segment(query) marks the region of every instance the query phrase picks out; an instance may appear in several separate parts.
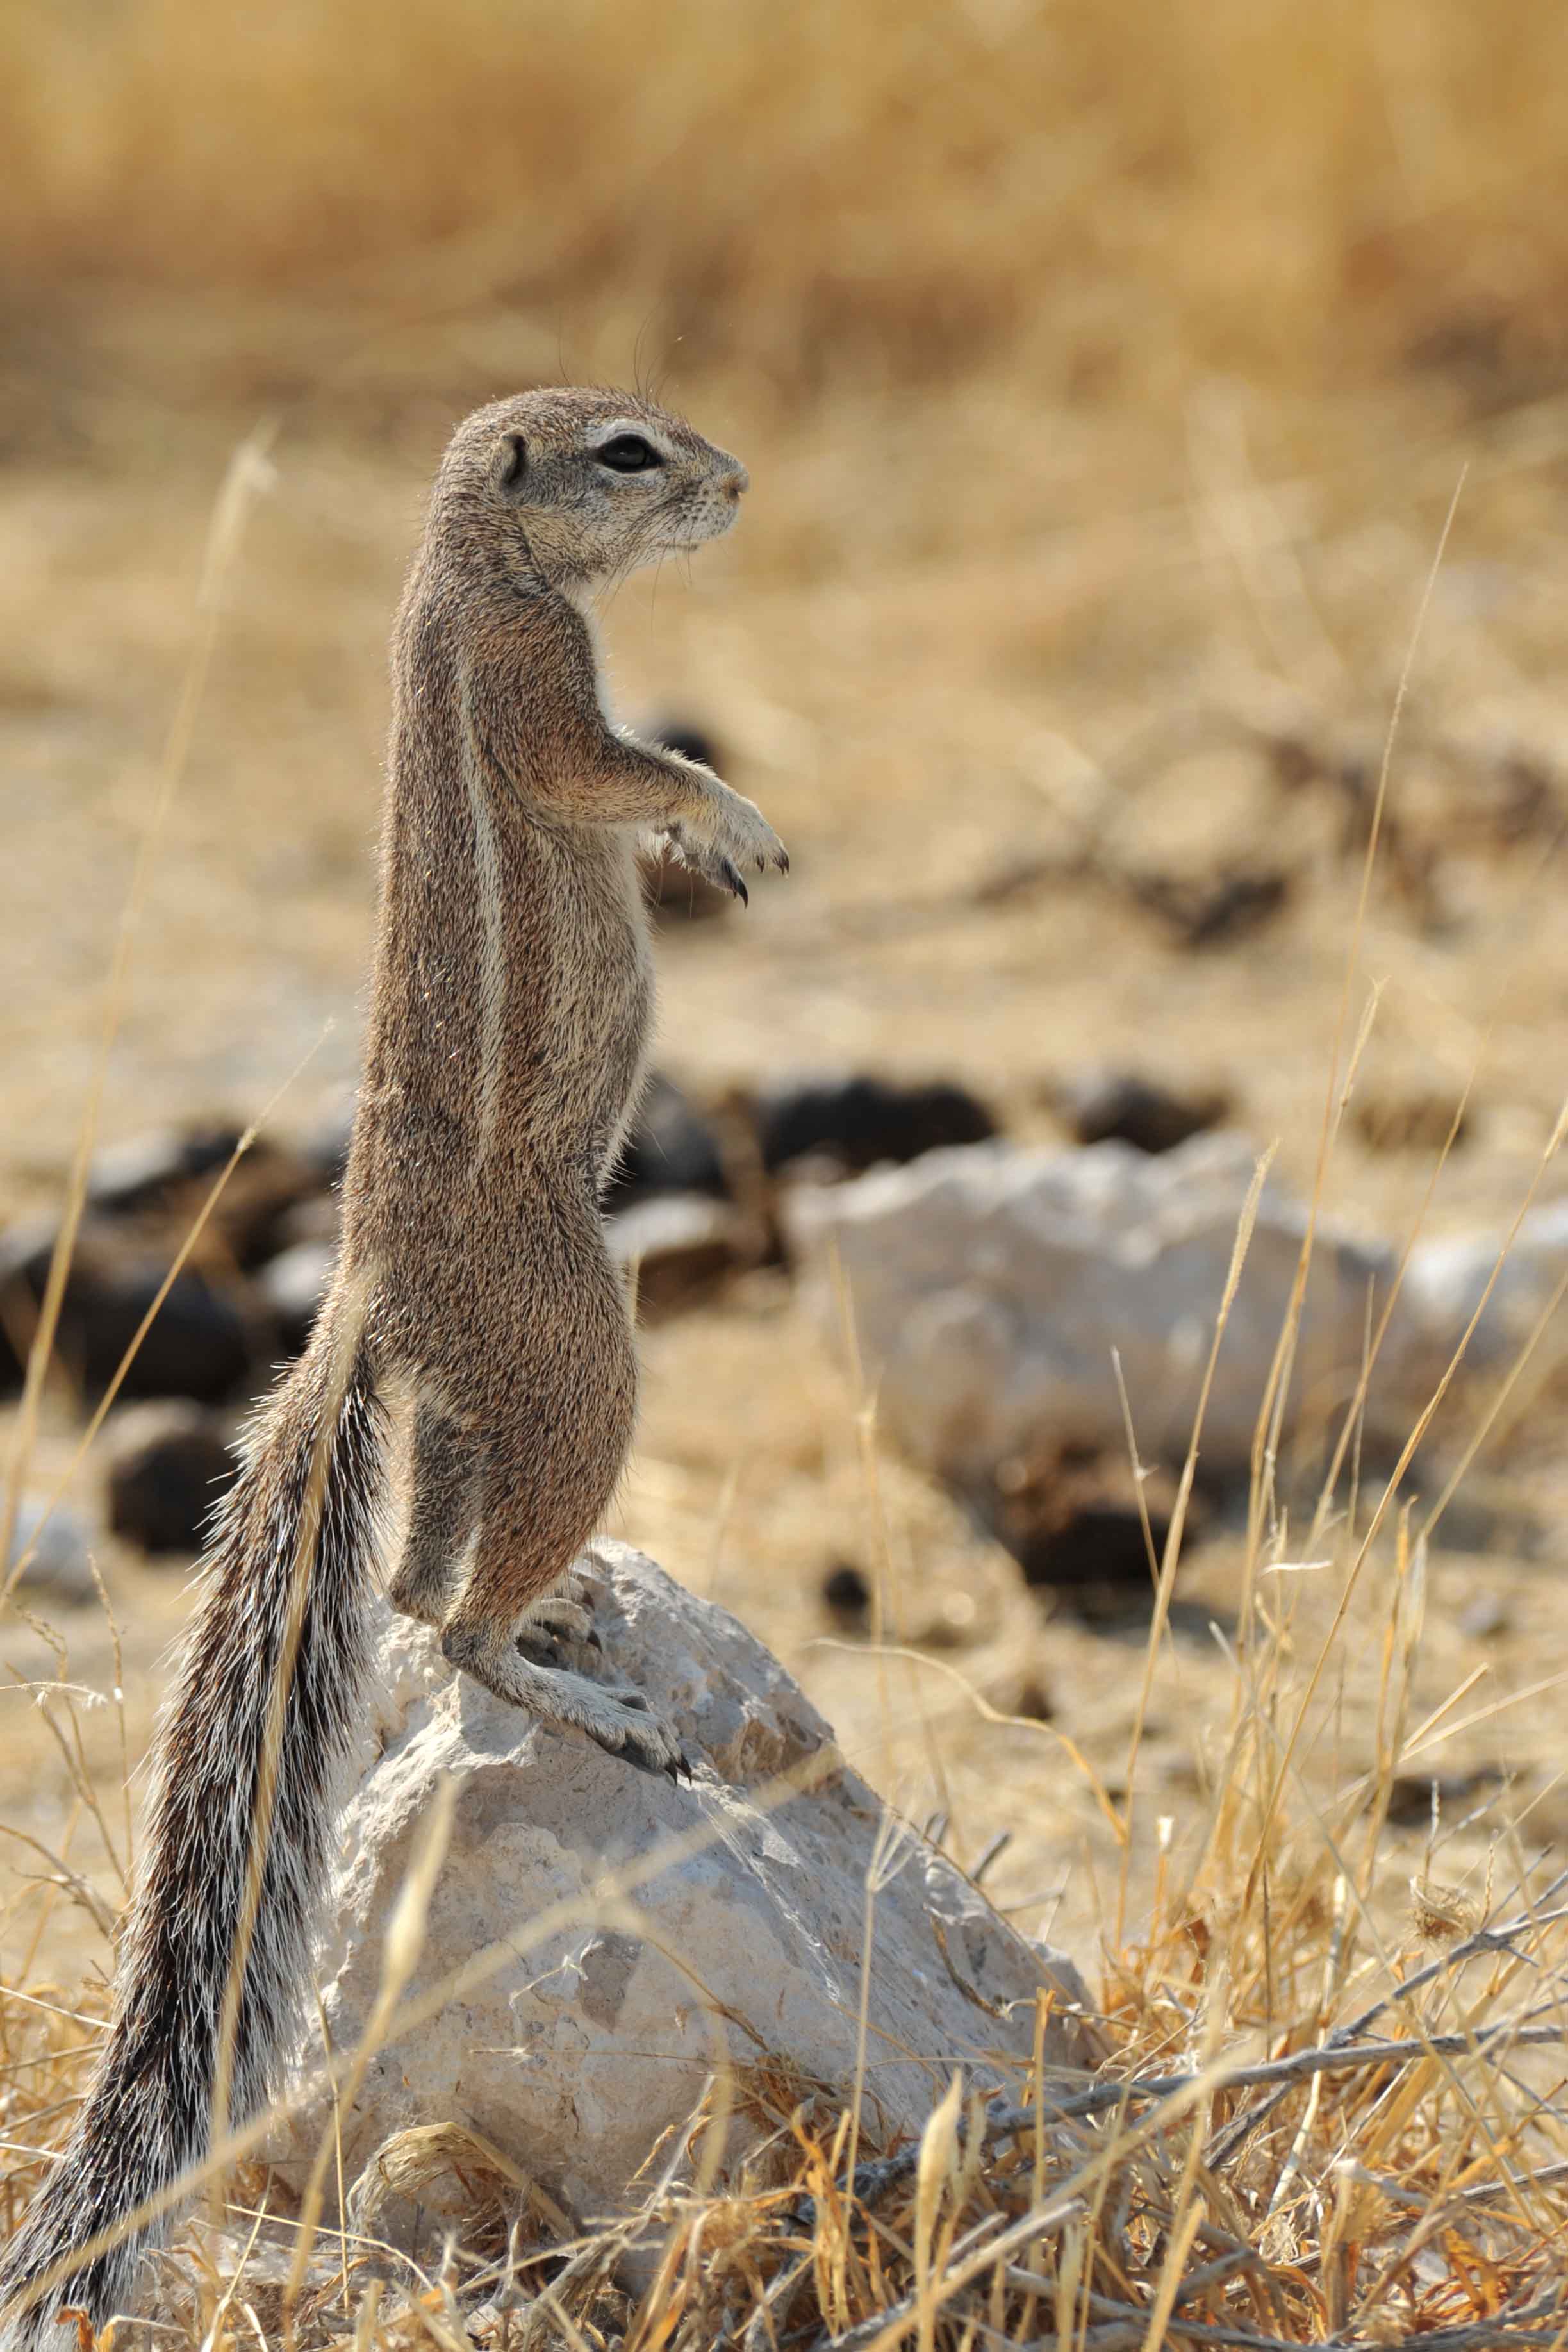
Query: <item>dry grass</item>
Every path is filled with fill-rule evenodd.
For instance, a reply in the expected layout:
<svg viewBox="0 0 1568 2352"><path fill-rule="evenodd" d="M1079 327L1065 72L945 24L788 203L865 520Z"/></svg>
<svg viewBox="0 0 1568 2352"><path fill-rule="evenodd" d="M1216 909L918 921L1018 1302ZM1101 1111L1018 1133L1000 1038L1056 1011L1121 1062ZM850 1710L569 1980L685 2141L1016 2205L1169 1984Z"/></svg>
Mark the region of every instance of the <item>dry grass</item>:
<svg viewBox="0 0 1568 2352"><path fill-rule="evenodd" d="M1234 368L1319 385L1422 346L1497 376L1558 357L1568 279L1568 174L1558 110L1568 31L1550 0L1483 12L1454 0L1382 0L1378 7L1073 0L770 7L754 0L673 0L653 26L622 0L504 7L490 0L408 0L393 27L365 0L288 0L240 26L191 0L143 0L120 12L12 4L0 121L0 216L17 288L78 276L282 289L330 279L340 302L374 292L439 310L499 299L572 335L591 318L646 325L656 360L681 340L699 365L740 356L776 382L904 383L1025 354L1038 394L1142 407L1195 368Z"/></svg>

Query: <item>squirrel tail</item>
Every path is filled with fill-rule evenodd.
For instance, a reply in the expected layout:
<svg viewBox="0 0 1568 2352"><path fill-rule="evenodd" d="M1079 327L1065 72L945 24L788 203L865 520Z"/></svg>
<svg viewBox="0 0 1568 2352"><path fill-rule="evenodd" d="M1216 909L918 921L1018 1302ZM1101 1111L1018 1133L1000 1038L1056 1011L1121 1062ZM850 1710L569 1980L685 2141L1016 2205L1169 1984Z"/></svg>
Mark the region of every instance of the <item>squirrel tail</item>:
<svg viewBox="0 0 1568 2352"><path fill-rule="evenodd" d="M324 1309L309 1348L255 1420L239 1478L220 1507L205 1559L205 1592L186 1638L154 1749L153 1782L134 1898L123 1943L112 2023L89 2088L59 2158L0 2258L0 2352L57 2348L61 2308L84 2310L96 2331L129 2303L142 2252L161 2241L184 2201L178 2186L226 2127L236 2128L265 2106L310 1980L311 1931L328 1869L340 1774L353 1738L368 1662L368 1607L386 1436L365 1342L365 1307L339 1287Z"/></svg>

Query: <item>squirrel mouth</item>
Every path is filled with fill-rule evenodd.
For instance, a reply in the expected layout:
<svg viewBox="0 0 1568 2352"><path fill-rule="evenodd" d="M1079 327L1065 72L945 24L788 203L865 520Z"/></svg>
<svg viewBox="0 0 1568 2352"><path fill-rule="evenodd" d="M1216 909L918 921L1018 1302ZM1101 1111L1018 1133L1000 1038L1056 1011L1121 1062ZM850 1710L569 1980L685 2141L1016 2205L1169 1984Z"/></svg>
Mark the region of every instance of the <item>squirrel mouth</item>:
<svg viewBox="0 0 1568 2352"><path fill-rule="evenodd" d="M678 513L671 518L672 528L669 544L672 551L698 545L725 534L733 528L738 515L738 500L706 503L696 513Z"/></svg>

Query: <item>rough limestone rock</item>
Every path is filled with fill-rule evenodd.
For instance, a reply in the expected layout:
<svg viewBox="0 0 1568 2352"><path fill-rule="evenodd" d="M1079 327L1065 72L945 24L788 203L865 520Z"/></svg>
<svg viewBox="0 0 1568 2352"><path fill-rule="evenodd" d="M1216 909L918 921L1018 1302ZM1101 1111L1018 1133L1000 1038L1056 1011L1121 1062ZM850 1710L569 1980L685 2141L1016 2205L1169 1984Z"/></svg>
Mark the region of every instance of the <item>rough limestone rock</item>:
<svg viewBox="0 0 1568 2352"><path fill-rule="evenodd" d="M1002 1140L930 1154L909 1168L874 1172L839 1189L798 1192L788 1207L789 1234L827 1328L839 1328L835 1259L849 1282L862 1356L883 1423L915 1459L961 1482L985 1480L1006 1458L1061 1439L1121 1449L1126 1440L1112 1353L1118 1350L1140 1449L1146 1460L1184 1455L1258 1150L1242 1136L1227 1133L1199 1137L1155 1159L1113 1140L1078 1150L1023 1148ZM1272 1181L1264 1189L1204 1423L1202 1458L1209 1469L1245 1464L1295 1276L1307 1212ZM1359 1366L1370 1298L1375 1316L1395 1270L1394 1254L1319 1223L1291 1395L1322 1418L1351 1395Z"/></svg>
<svg viewBox="0 0 1568 2352"><path fill-rule="evenodd" d="M682 1787L627 1768L575 1734L543 1732L444 1664L433 1636L390 1619L379 1644L382 1686L371 1754L348 1809L336 1922L319 1967L331 2046L350 2051L362 2034L381 1976L385 1931L442 1776L456 1780L455 1823L409 1997L417 1998L498 1939L516 1938L501 1968L376 2057L341 2127L343 2178L351 2184L392 2135L455 2125L499 2148L580 2220L623 2211L639 2200L632 2180L657 2147L664 2166L721 2059L734 2071L726 2163L758 2145L768 2098L847 2097L853 2081L867 1876L876 1862L865 2123L868 2147L915 2133L958 2063L973 2083L1019 2087L1041 1987L1056 1995L1046 2054L1067 2067L1092 2061L1091 2033L1068 2012L1087 1997L1071 1965L1010 1929L954 1866L907 1829L888 1846L889 1816L834 1749L831 1731L775 1659L727 1612L685 1592L640 1553L606 1542L586 1560L608 1656L677 1723L696 1774ZM278 2132L270 2154L298 2190L333 2114L319 2091ZM609 1871L695 1834L695 1844L613 1907L594 1893ZM817 1780L812 1790L769 1807L760 1792L792 1767ZM533 1924L561 1901L583 1906L586 1917L537 1938ZM412 2231L419 2216L394 2200L377 2212L378 2235ZM321 2043L310 2033L295 2080L309 2073Z"/></svg>

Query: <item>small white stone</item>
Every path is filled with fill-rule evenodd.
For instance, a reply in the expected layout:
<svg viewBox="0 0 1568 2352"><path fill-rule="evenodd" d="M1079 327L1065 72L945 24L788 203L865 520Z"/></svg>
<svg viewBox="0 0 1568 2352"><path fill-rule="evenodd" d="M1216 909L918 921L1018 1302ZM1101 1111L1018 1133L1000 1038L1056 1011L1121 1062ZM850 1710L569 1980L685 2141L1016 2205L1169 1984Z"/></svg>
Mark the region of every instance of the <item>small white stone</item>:
<svg viewBox="0 0 1568 2352"><path fill-rule="evenodd" d="M960 1481L987 1478L999 1460L1056 1439L1124 1448L1124 1421L1113 1358L1118 1351L1141 1455L1153 1461L1185 1454L1258 1151L1244 1137L1209 1134L1154 1158L1116 1141L1071 1150L1028 1149L1001 1141L934 1152L904 1169L876 1172L832 1191L791 1193L787 1207L789 1237L825 1328L838 1328L835 1259L849 1282L865 1369L883 1423L915 1459ZM1273 1180L1264 1185L1203 1425L1202 1458L1208 1468L1245 1465L1296 1274L1307 1212ZM1375 1318L1394 1272L1394 1255L1320 1220L1291 1389L1321 1415L1354 1389L1370 1299Z"/></svg>

